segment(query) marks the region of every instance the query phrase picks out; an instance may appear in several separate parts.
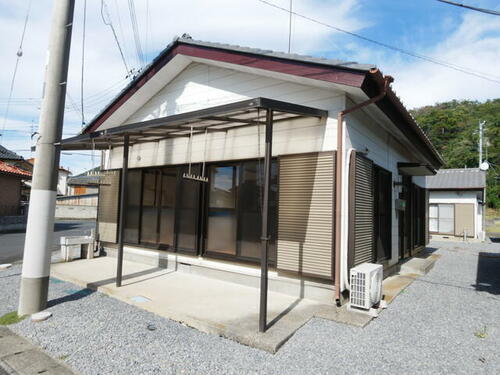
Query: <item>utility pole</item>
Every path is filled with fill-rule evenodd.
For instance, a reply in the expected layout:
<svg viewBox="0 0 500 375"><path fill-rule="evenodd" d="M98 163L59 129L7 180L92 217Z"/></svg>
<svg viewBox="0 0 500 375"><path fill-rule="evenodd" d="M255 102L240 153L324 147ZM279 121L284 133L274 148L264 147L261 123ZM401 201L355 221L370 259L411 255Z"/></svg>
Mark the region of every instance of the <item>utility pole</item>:
<svg viewBox="0 0 500 375"><path fill-rule="evenodd" d="M60 142L62 135L63 122L72 27L75 0L55 0L52 16L52 21L49 39L49 44L39 128L40 136L36 146L27 228L24 250L20 295L18 311L19 315L31 314L45 309L47 301L52 242L53 238L55 205L60 154Z"/></svg>
<svg viewBox="0 0 500 375"><path fill-rule="evenodd" d="M479 124L479 165L478 165L480 169L483 161L482 157L483 143L483 129L485 122L486 121L480 121Z"/></svg>

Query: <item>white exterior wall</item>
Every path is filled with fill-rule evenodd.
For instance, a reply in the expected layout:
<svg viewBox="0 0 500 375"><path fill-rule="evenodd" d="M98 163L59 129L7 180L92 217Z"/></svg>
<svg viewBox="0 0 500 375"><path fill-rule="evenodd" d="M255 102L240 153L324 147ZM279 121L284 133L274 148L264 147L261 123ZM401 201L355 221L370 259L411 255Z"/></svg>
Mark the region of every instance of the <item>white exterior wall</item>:
<svg viewBox="0 0 500 375"><path fill-rule="evenodd" d="M439 203L448 204L474 204L474 208L475 216L474 221L475 231L474 238L478 238L478 235L482 233L483 229L483 210L484 206L478 204L478 195L482 193L479 191L464 191L457 190L453 191L429 191L429 204L435 204Z"/></svg>
<svg viewBox="0 0 500 375"><path fill-rule="evenodd" d="M67 195L68 191L67 179L69 174L68 172L63 170L59 170L58 174L57 193L59 195Z"/></svg>
<svg viewBox="0 0 500 375"><path fill-rule="evenodd" d="M137 122L258 97L264 97L329 110L329 116L326 121L312 118L290 122L282 122L275 124L273 135L273 155L277 155L332 150L336 149L336 120L337 112L345 107L345 94L341 91L318 88L199 63L192 63L173 80L161 90L139 110L127 119L125 123ZM130 168L147 166L189 163L190 156L193 162L201 162L204 157L205 135L193 136L193 152L189 156L188 149L188 138L177 138L131 146L129 164ZM261 157L264 152L264 126L260 128L260 153L257 126L231 130L226 133L210 133L207 137L207 146L206 161L213 161ZM106 169L121 168L121 148L111 151L111 157L106 164ZM265 119L264 111L261 118Z"/></svg>
<svg viewBox="0 0 500 375"><path fill-rule="evenodd" d="M391 172L393 181L401 182L403 177L398 174L397 162L407 162L411 161L411 156L408 151L375 120L362 110L359 110L348 115L345 120L346 126L346 153L349 148L353 148L358 151L363 152L367 151L366 157L373 161L375 164ZM399 260L399 249L398 212L395 207L395 200L398 198L402 188L399 186L392 186L392 221L391 258L388 265L396 264Z"/></svg>

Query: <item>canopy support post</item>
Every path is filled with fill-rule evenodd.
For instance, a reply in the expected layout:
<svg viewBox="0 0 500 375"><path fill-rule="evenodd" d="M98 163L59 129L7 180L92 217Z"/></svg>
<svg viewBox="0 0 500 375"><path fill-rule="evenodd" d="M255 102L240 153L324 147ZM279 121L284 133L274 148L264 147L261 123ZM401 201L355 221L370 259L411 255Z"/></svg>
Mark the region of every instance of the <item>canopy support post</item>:
<svg viewBox="0 0 500 375"><path fill-rule="evenodd" d="M120 203L119 207L118 238L117 265L116 286L121 288L122 282L123 254L124 227L125 207L126 200L128 187L127 184L128 167L129 145L129 135L125 133L124 137L123 154L123 160L121 177L120 186Z"/></svg>
<svg viewBox="0 0 500 375"><path fill-rule="evenodd" d="M262 232L261 239L262 243L261 254L261 269L260 292L259 332L265 332L267 328L267 306L268 284L268 252L270 236L269 235L269 202L270 188L271 168L272 146L273 118L273 111L267 108L266 119L265 144L264 171L264 187L263 198L262 221Z"/></svg>

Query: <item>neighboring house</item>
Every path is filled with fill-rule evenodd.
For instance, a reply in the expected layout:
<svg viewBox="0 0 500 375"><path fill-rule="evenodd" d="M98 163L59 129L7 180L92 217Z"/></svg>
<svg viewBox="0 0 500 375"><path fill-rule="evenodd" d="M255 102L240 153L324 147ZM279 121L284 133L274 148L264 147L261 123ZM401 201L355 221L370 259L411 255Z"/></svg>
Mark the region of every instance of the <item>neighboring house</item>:
<svg viewBox="0 0 500 375"><path fill-rule="evenodd" d="M58 196L64 195L68 195L68 186L67 182L68 178L71 173L68 169L66 169L61 166L60 165L58 172L57 193ZM35 158L31 158L27 160L33 167L35 162Z"/></svg>
<svg viewBox="0 0 500 375"><path fill-rule="evenodd" d="M104 150L104 169L99 192L98 228L101 244L109 254L120 253L123 243L125 258L148 261L156 258L162 264L210 268L212 274L219 272L236 281L242 275L256 275L255 264L262 266L261 278L267 280L266 265L270 267L271 283L294 283L306 288L318 288L329 293L329 301L343 302L349 288L349 268L364 262L378 262L387 268L423 249L427 241L425 175L431 175L443 165L442 159L424 133L389 86L393 78L384 76L375 66L197 41L188 37L176 39L91 121L81 135L61 141L62 149ZM209 179L207 183L184 178L187 173ZM125 192L124 211L120 214L120 184ZM368 100L373 101L358 109L350 109ZM264 178L265 165L269 165L269 179Z"/></svg>
<svg viewBox="0 0 500 375"><path fill-rule="evenodd" d="M21 203L22 199L21 190L23 180L31 179L31 173L15 166L9 164L2 160L0 160L0 216L16 216L24 214L23 207Z"/></svg>
<svg viewBox="0 0 500 375"><path fill-rule="evenodd" d="M32 164L16 153L0 145L0 160L9 165L20 169L29 173L30 177L32 172ZM24 202L28 202L30 193L30 182L26 180L21 180L21 200Z"/></svg>
<svg viewBox="0 0 500 375"><path fill-rule="evenodd" d="M98 193L100 174L100 166L92 169L78 175L69 177L67 181L68 189L68 195L75 195L96 194Z"/></svg>
<svg viewBox="0 0 500 375"><path fill-rule="evenodd" d="M486 173L478 168L468 168L466 169L445 169L439 170L436 176L426 177L426 187L429 191L429 230L431 234L462 237L466 236L478 239L484 239L483 217L486 183Z"/></svg>

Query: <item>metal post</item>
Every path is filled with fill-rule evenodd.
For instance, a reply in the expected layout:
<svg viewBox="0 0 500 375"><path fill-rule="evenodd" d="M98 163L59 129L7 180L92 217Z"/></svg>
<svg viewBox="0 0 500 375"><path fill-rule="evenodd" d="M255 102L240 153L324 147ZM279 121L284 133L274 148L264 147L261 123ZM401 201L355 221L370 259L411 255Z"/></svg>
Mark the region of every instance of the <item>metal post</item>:
<svg viewBox="0 0 500 375"><path fill-rule="evenodd" d="M58 172L60 157L60 142L62 133L68 69L74 8L74 0L59 0L54 3L45 76L45 85L40 117L40 137L36 147L35 161L30 198L30 204L24 250L22 274L18 311L19 315L31 314L45 309L47 301L49 277L54 225L55 203L57 192Z"/></svg>
<svg viewBox="0 0 500 375"><path fill-rule="evenodd" d="M123 154L123 160L121 177L120 186L120 205L119 209L118 238L117 265L116 286L121 288L122 282L123 251L124 229L125 205L127 198L127 192L128 188L127 183L128 167L129 145L129 136L127 133L124 137Z"/></svg>
<svg viewBox="0 0 500 375"><path fill-rule="evenodd" d="M264 189L263 198L262 221L262 232L261 239L262 243L261 254L261 272L260 295L259 332L265 332L267 327L267 303L268 281L268 250L270 237L268 232L269 226L269 202L270 186L271 168L272 146L273 116L273 111L268 108L266 116L265 148L264 169Z"/></svg>
<svg viewBox="0 0 500 375"><path fill-rule="evenodd" d="M479 124L479 163L478 167L481 168L481 165L483 161L482 155L483 153L483 127L485 123L485 121L480 121Z"/></svg>

